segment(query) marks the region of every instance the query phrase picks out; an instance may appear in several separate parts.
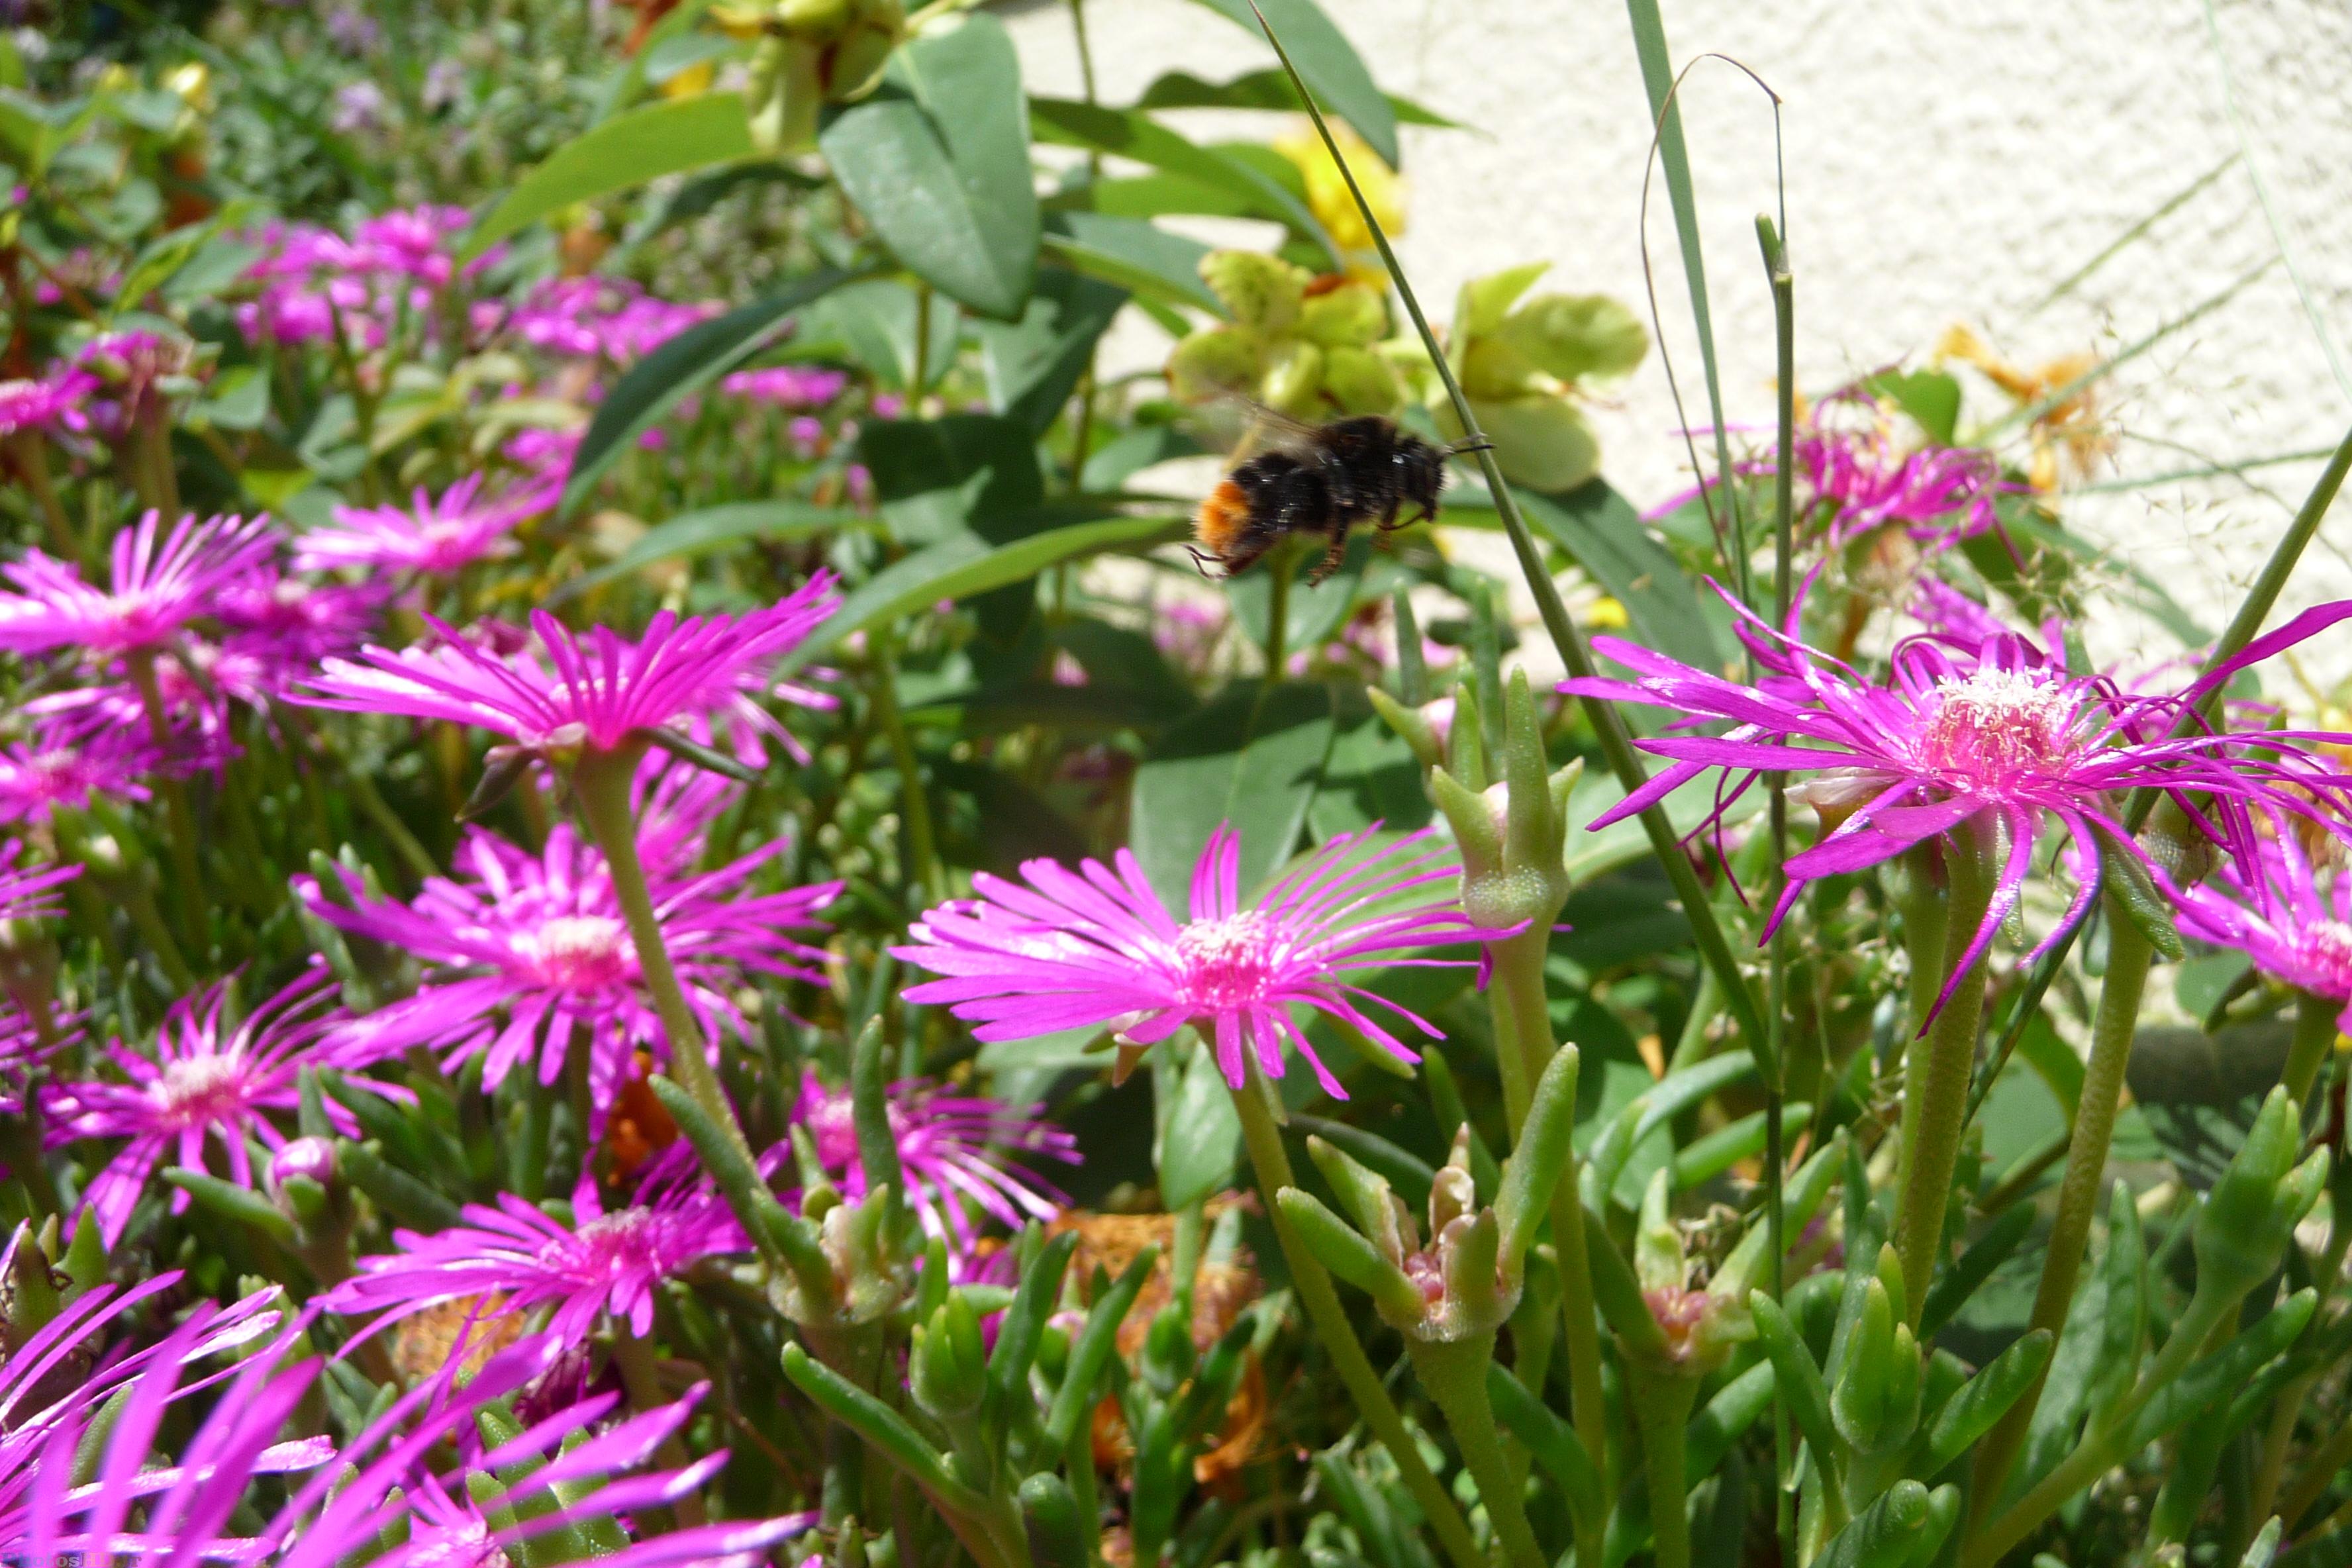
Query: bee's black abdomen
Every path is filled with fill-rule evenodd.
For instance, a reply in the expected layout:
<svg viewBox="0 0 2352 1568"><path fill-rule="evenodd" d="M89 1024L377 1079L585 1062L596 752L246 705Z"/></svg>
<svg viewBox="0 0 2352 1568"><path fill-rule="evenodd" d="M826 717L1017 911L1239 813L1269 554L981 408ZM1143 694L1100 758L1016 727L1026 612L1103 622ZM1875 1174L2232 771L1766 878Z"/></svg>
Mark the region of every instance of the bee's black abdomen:
<svg viewBox="0 0 2352 1568"><path fill-rule="evenodd" d="M1326 531L1330 526L1335 502L1324 471L1284 452L1267 452L1251 459L1234 470L1230 477L1248 500L1254 526L1271 539L1293 531Z"/></svg>

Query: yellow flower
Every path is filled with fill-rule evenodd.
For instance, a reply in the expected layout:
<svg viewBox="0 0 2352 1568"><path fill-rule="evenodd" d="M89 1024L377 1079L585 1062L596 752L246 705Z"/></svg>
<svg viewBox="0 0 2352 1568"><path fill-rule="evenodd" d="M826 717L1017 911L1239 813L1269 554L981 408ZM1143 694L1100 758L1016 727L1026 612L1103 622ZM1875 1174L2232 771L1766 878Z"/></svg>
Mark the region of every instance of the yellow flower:
<svg viewBox="0 0 2352 1568"><path fill-rule="evenodd" d="M1586 611L1584 620L1589 626L1601 629L1616 630L1626 628L1630 624L1628 614L1622 603L1613 596L1603 595L1592 602Z"/></svg>
<svg viewBox="0 0 2352 1568"><path fill-rule="evenodd" d="M2100 420L2094 389L2084 385L2060 399L2032 421L2027 473L2033 489L2045 493L2056 489L2064 468L2079 478L2089 474L2114 447L2114 438ZM2096 370L2101 362L2095 353L2080 353L2062 356L2028 370L2002 359L1973 329L1960 323L1947 330L1936 347L1938 363L1955 360L1971 365L2021 406L2035 405Z"/></svg>
<svg viewBox="0 0 2352 1568"><path fill-rule="evenodd" d="M1273 146L1300 170L1310 211L1343 253L1350 274L1384 279L1373 238L1337 163L1310 123L1275 140ZM1407 226L1405 182L1345 122L1331 122L1332 134L1381 227L1392 237L1402 234Z"/></svg>
<svg viewBox="0 0 2352 1568"><path fill-rule="evenodd" d="M710 88L715 78L715 61L705 59L687 68L667 79L663 84L660 90L665 98L672 100L688 99L700 95Z"/></svg>

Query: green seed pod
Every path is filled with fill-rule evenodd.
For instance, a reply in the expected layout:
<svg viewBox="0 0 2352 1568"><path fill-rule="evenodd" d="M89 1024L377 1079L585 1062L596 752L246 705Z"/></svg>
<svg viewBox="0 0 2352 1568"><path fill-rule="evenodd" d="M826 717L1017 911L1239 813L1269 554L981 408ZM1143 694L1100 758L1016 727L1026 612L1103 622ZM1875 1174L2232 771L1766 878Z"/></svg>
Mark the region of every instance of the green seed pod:
<svg viewBox="0 0 2352 1568"><path fill-rule="evenodd" d="M1918 1415L1922 1356L1909 1328L1899 1321L1893 1300L1884 1284L1874 1277L1866 1283L1862 1309L1831 1395L1831 1416L1840 1434L1854 1449L1864 1454L1884 1453L1907 1439Z"/></svg>

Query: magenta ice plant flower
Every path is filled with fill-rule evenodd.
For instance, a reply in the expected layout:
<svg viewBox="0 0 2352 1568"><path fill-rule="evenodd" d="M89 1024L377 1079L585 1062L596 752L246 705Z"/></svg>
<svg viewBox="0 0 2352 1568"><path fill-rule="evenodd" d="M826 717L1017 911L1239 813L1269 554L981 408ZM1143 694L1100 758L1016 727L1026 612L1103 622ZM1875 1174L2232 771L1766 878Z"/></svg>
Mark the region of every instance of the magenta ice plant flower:
<svg viewBox="0 0 2352 1568"><path fill-rule="evenodd" d="M151 1178L167 1158L185 1168L205 1170L207 1144L218 1143L232 1182L254 1187L253 1146L274 1151L287 1141L270 1115L297 1109L299 1071L303 1066L356 1070L381 1058L368 1038L335 1030L332 974L318 964L237 1022L227 1016L226 982L178 1001L165 1016L151 1055L116 1038L101 1055L122 1077L46 1085L43 1094L52 1147L85 1139L123 1139L121 1146L90 1181L83 1197L83 1212L96 1217L109 1247L118 1242ZM356 1129L340 1105L330 1101L329 1111L347 1132ZM175 1190L172 1212L185 1212L189 1195Z"/></svg>
<svg viewBox="0 0 2352 1568"><path fill-rule="evenodd" d="M289 1332L227 1372L183 1383L182 1375L206 1357L248 1342L275 1324L278 1314L257 1307L276 1298L267 1291L228 1310L205 1301L116 1385L120 1403L75 1408L54 1421L10 1430L0 1441L0 1545L31 1562L240 1559L256 1551L260 1542L230 1533L233 1516L258 1478L317 1470L336 1458L334 1445L325 1437L279 1438L320 1373L315 1357L287 1363ZM225 1380L205 1417L161 1466L150 1462L175 1402Z"/></svg>
<svg viewBox="0 0 2352 1568"><path fill-rule="evenodd" d="M2352 1032L2352 879L2339 869L2323 878L2292 829L2263 838L2252 865L2227 863L2216 873L2221 886L2208 880L2179 894L2179 926L2185 935L2245 952L2258 970L2286 984L2333 1002L2342 1009L2338 1028Z"/></svg>
<svg viewBox="0 0 2352 1568"><path fill-rule="evenodd" d="M627 1543L609 1546L595 1560L613 1568L763 1568L772 1546L812 1527L817 1516L804 1513L656 1530L647 1515L700 1494L725 1464L724 1449L677 1468L660 1468L660 1453L682 1434L709 1389L698 1384L675 1403L642 1412L622 1413L619 1394L604 1393L572 1399L544 1415L524 1415L530 1392L573 1346L545 1331L496 1354L460 1388L455 1385L456 1365L399 1399L389 1413L344 1447L342 1473L315 1476L276 1516L265 1538L274 1568L335 1568L362 1561L376 1568L499 1568L547 1556L530 1544L550 1532L594 1521L620 1521ZM503 1400L528 1424L512 1437L483 1449L476 1413ZM462 1454L457 1467L436 1469L449 1445ZM486 1496L475 1490L486 1475L499 1479Z"/></svg>
<svg viewBox="0 0 2352 1568"><path fill-rule="evenodd" d="M436 497L419 486L410 506L336 507L333 526L305 533L295 542L295 565L300 570L329 571L345 568L409 572L434 576L447 576L479 560L512 554L515 547L509 536L522 521L547 510L554 500L553 487L537 482L497 495L483 495L484 476L471 473Z"/></svg>
<svg viewBox="0 0 2352 1568"><path fill-rule="evenodd" d="M1350 982L1350 973L1376 967L1458 962L1406 955L1426 948L1510 935L1477 927L1452 898L1408 897L1458 877L1457 860L1428 830L1375 847L1372 831L1338 836L1285 872L1258 898L1244 902L1239 884L1239 836L1223 826L1208 840L1192 879L1189 920L1171 917L1130 851L1121 848L1109 867L1089 858L1075 870L1044 859L1024 863L1019 883L979 873L973 899L936 907L914 923L898 956L943 977L908 989L908 1002L947 1005L986 1042L1106 1025L1125 1043L1149 1047L1192 1023L1212 1044L1229 1084L1244 1086L1246 1049L1267 1078L1283 1077L1286 1047L1303 1056L1328 1093L1347 1098L1293 1016L1299 1005L1345 1023L1402 1062L1420 1058L1370 1010L1381 1007L1433 1039L1444 1037L1433 1024Z"/></svg>
<svg viewBox="0 0 2352 1568"><path fill-rule="evenodd" d="M2173 731L2229 676L2352 614L2352 602L2307 613L2176 694L2126 692L2105 676L2074 676L2042 648L2015 633L1991 637L1969 652L1931 636L1907 638L1894 649L1885 682L1873 681L1801 641L1801 595L1778 632L1728 596L1743 639L1767 674L1752 687L1613 637L1595 637L1594 650L1633 671L1634 679L1573 678L1560 688L1572 695L1649 704L1677 712L1676 731L1727 720L1733 727L1718 736L1678 731L1635 743L1673 764L1590 825L1594 831L1635 814L1692 780L1719 768L1738 780L1722 792L1726 804L1763 773L1811 773L1796 794L1834 824L1819 843L1788 859L1789 885L1767 928L1775 927L1808 883L1823 877L1862 871L1968 824L1997 836L2003 859L1990 907L1943 989L1948 997L2018 901L2042 827L2053 825L2067 837L2079 884L2070 908L2034 950L2043 951L2084 915L2099 889L2102 845L2137 857L2160 883L2167 879L2120 820L2121 793L2145 787L2168 791L2224 849L2242 860L2253 853L2256 812L2341 819L2346 787L2352 783L2298 745L2322 737L2283 732Z"/></svg>
<svg viewBox="0 0 2352 1568"><path fill-rule="evenodd" d="M1025 1153L1075 1164L1080 1161L1075 1136L1042 1118L1042 1106L1016 1107L976 1096L958 1095L926 1080L909 1079L890 1086L887 1110L907 1186L925 1233L947 1241L957 1258L967 1257L977 1236L975 1213L1016 1231L1032 1220L1051 1221L1066 1206L1067 1198L1013 1156ZM796 1112L830 1178L848 1198L863 1198L867 1185L859 1157L851 1094L846 1088L827 1089L812 1075L804 1075ZM781 1144L770 1158L774 1167L789 1168L789 1150Z"/></svg>
<svg viewBox="0 0 2352 1568"><path fill-rule="evenodd" d="M21 434L47 434L62 429L78 431L87 428L87 404L98 383L86 372L72 364L60 364L41 378L0 380L0 439Z"/></svg>
<svg viewBox="0 0 2352 1568"><path fill-rule="evenodd" d="M536 856L484 829L470 829L457 853L457 878L431 878L413 900L370 897L355 877L331 894L307 877L295 883L315 914L341 929L415 957L425 969L415 994L341 1026L338 1036L378 1053L430 1044L453 1065L485 1052L484 1084L494 1089L518 1064L534 1060L542 1083L559 1078L575 1036L585 1036L592 1100L601 1116L617 1092L637 1047L666 1056L668 1046L603 854L561 822ZM823 952L802 939L824 929L815 915L838 894L838 882L769 893L747 892L746 883L783 847L779 845L707 873L692 869L694 817L649 811L639 838L656 920L687 1000L708 1040L750 1029L730 994L749 976L822 982Z"/></svg>
<svg viewBox="0 0 2352 1568"><path fill-rule="evenodd" d="M750 1246L729 1207L690 1159L664 1159L641 1183L629 1205L608 1211L602 1206L593 1180L584 1174L575 1190L569 1224L511 1194L500 1194L498 1205L467 1205L462 1224L429 1236L404 1229L394 1232L400 1251L361 1259L359 1272L326 1295L329 1309L348 1314L381 1313L383 1324L443 1302L469 1298L495 1298L499 1313L544 1313L543 1328L558 1341L578 1342L609 1318L640 1339L652 1332L657 1287L703 1260L747 1251Z"/></svg>
<svg viewBox="0 0 2352 1568"><path fill-rule="evenodd" d="M198 519L190 514L165 530L159 513L151 510L112 542L110 582L103 587L85 582L76 567L35 550L0 572L16 588L15 593L0 593L0 648L26 654L73 647L101 656L152 651L198 618L214 613L221 595L268 566L276 548L276 535L267 517Z"/></svg>
<svg viewBox="0 0 2352 1568"><path fill-rule="evenodd" d="M95 800L142 801L149 796L142 780L162 761L150 742L144 723L91 722L68 717L36 717L24 739L0 745L0 826L45 826L55 808L87 809Z"/></svg>
<svg viewBox="0 0 2352 1568"><path fill-rule="evenodd" d="M330 658L308 689L293 700L323 708L446 721L490 730L529 753L610 752L651 731L673 728L737 700L744 684L803 639L839 604L833 576L823 570L774 606L747 614L681 619L665 610L635 642L602 626L577 635L541 610L530 617L543 657L491 653L436 619L428 622L442 640L432 648L365 648L358 660Z"/></svg>
<svg viewBox="0 0 2352 1568"><path fill-rule="evenodd" d="M1822 400L1796 438L1792 451L1802 489L1833 547L1885 528L1897 527L1916 542L1948 545L1998 527L1994 500L2001 489L1998 461L1990 451L1930 444L1909 448L1897 443L1874 398L1853 391ZM1847 405L1861 410L1860 424L1836 424L1831 416Z"/></svg>

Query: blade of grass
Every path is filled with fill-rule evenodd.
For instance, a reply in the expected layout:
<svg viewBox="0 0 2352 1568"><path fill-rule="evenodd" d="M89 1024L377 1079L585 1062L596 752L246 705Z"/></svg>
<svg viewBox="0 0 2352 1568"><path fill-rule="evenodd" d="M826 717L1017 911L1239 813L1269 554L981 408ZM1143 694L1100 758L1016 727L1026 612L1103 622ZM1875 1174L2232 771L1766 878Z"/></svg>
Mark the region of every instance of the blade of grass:
<svg viewBox="0 0 2352 1568"><path fill-rule="evenodd" d="M2021 316L2031 318L2074 289L2108 262L2148 233L2158 224L2207 189L2236 163L2239 155L2233 153L2166 201L2022 310Z"/></svg>
<svg viewBox="0 0 2352 1568"><path fill-rule="evenodd" d="M1259 23L1289 74L1325 145L1345 179L1391 279L1443 383L1467 440L1476 444L1475 454L1545 626L1569 672L1582 679L1594 673L1591 653L1570 616L1506 479L1381 225L1360 190L1312 93L1307 90L1261 12ZM1706 965L1714 973L1743 1037L1762 1065L1770 1048L1760 1009L1717 919L1709 899L1663 806L1654 805L1638 816L1671 881ZM1629 793L1643 786L1649 777L1614 707L1606 701L1585 701L1605 759Z"/></svg>
<svg viewBox="0 0 2352 1568"><path fill-rule="evenodd" d="M2207 32L2221 79L2224 105L2239 153L2253 184L2280 258L2285 266L2301 305L2337 385L2348 400L2352 400L2352 375L2300 267L2258 160L2254 157L2238 105L2234 79L2211 0L2205 0L2203 10Z"/></svg>
<svg viewBox="0 0 2352 1568"><path fill-rule="evenodd" d="M2100 481L2075 487L2071 493L2088 494L2124 492L2168 483L2190 481L2218 478L2241 478L2256 469L2326 458L2333 453L2332 446L2229 462L2216 461L2199 466Z"/></svg>
<svg viewBox="0 0 2352 1568"><path fill-rule="evenodd" d="M2260 631L2352 468L2352 430L2347 433L2233 617L2199 668L2200 676L2243 649ZM1972 1121L2012 1054L2082 929L2079 924L2049 948L2030 972L1999 1033L1997 1044L1972 1086L1964 1121ZM2134 834L2144 826L2158 800L2158 792L2145 788L2134 792L2127 805L2125 823ZM2206 721L2221 699L2219 689L2180 720L2174 735L2189 733Z"/></svg>
<svg viewBox="0 0 2352 1568"><path fill-rule="evenodd" d="M1654 123L1653 156L1662 172L1675 219L1710 411L1719 485L1725 498L1735 578L1742 601L1752 604L1743 513L1735 486L1696 210L1685 137L1675 100L1682 79L1673 70L1657 0L1628 0L1629 19ZM1646 244L1649 165L1645 163L1642 214L1645 280L1649 276ZM1672 386L1674 375L1661 331L1659 350ZM1654 324L1658 313L1654 279L1650 294ZM1679 412L1681 403L1678 387L1674 389ZM1687 416L1681 419L1688 441ZM1693 449L1694 474L1699 464ZM1776 111L1776 161L1779 135Z"/></svg>

